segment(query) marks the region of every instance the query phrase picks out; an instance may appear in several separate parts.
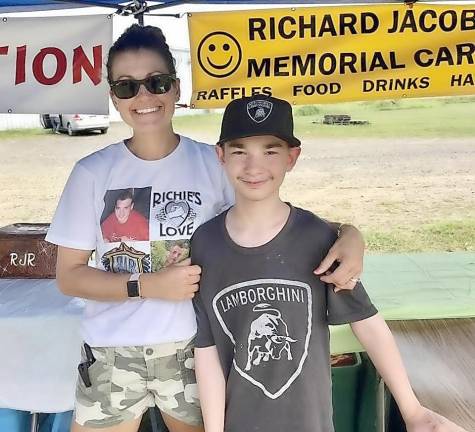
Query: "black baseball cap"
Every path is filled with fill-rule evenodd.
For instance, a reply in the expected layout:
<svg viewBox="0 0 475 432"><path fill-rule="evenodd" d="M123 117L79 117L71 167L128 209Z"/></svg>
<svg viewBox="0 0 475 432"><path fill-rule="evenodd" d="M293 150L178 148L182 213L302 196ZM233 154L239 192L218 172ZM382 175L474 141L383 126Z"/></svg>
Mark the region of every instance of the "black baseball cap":
<svg viewBox="0 0 475 432"><path fill-rule="evenodd" d="M238 99L232 101L226 106L222 121L220 138L217 144L222 145L226 142L236 139L254 136L270 135L275 136L287 142L290 147L299 147L302 143L293 135L293 121L291 105L286 101L271 96L263 95L255 95L251 97L245 97Z"/></svg>

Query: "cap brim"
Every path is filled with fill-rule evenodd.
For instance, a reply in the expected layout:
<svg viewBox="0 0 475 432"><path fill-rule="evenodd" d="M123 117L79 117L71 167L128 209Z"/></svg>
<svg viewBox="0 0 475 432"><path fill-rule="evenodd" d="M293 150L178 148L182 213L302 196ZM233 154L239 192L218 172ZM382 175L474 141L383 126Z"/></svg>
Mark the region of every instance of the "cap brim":
<svg viewBox="0 0 475 432"><path fill-rule="evenodd" d="M222 145L227 142L230 141L241 138L246 138L256 136L260 136L269 135L274 136L281 139L286 142L292 147L297 147L301 146L301 141L296 138L292 136L285 136L278 134L264 131L260 133L238 134L228 137L224 138L220 140L215 144Z"/></svg>

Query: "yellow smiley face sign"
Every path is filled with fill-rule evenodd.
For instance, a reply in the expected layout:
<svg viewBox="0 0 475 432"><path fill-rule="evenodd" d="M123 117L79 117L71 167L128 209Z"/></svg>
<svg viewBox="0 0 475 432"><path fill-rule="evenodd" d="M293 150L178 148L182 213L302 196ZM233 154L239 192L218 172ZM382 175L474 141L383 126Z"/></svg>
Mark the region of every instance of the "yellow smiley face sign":
<svg viewBox="0 0 475 432"><path fill-rule="evenodd" d="M216 31L205 36L200 43L198 47L198 60L200 65L204 72L213 77L220 78L226 77L234 73L241 63L242 55L241 47L235 37L226 32Z"/></svg>

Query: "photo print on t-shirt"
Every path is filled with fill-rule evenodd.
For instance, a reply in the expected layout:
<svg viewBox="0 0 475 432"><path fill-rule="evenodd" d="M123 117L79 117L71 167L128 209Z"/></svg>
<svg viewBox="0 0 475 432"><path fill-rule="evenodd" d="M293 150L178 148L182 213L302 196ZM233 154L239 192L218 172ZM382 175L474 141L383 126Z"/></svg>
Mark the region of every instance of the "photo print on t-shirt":
<svg viewBox="0 0 475 432"><path fill-rule="evenodd" d="M150 209L151 187L135 188L109 190L105 193L104 200L105 206L101 218L101 229L104 242L108 243L134 241L144 241L149 240L149 227Z"/></svg>
<svg viewBox="0 0 475 432"><path fill-rule="evenodd" d="M155 272L160 270L168 266L179 263L190 256L190 241L186 239L176 240L155 241L151 242L151 249L152 271Z"/></svg>
<svg viewBox="0 0 475 432"><path fill-rule="evenodd" d="M261 389L268 398L275 399L282 395L300 375L308 353L312 319L312 293L309 285L302 282L279 279L261 279L238 283L228 287L217 293L213 300L213 309L224 332L235 346L234 368L242 377Z"/></svg>
<svg viewBox="0 0 475 432"><path fill-rule="evenodd" d="M150 272L151 267L150 262L150 254L138 249L137 249L122 242L118 246L107 251L102 256L101 263L105 270L115 273L145 273ZM134 246L143 246L147 249L148 242L145 244L137 241Z"/></svg>

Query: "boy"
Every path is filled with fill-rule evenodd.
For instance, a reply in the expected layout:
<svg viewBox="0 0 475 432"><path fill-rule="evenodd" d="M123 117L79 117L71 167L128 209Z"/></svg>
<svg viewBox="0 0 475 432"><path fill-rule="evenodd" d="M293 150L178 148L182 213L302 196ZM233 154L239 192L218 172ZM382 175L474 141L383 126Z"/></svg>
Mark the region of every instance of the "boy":
<svg viewBox="0 0 475 432"><path fill-rule="evenodd" d="M312 274L312 264L322 259L335 240L336 235L326 222L309 212L292 206L279 198L279 189L286 173L293 168L300 153L300 141L294 137L291 106L286 102L275 98L260 95L233 101L226 107L217 149L218 155L235 190L236 202L233 207L202 226L195 233L192 240L192 260L202 268L199 294L194 299L198 325L195 354L198 384L206 432L288 432L333 432L332 419L328 324L349 323L393 394L407 425L408 431L461 431L457 426L420 405L411 388L393 337L359 282L352 292L335 292Z"/></svg>

